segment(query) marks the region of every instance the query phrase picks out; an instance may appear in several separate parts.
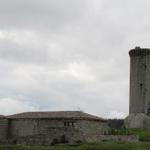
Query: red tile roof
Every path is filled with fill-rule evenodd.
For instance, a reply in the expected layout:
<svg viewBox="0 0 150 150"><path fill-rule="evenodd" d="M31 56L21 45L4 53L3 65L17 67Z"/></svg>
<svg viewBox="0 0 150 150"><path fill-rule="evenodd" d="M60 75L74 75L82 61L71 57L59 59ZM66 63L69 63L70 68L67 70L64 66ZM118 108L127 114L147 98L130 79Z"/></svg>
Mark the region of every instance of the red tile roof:
<svg viewBox="0 0 150 150"><path fill-rule="evenodd" d="M106 120L102 118L92 115L91 115L87 113L85 113L81 111L56 111L54 112L26 112L12 115L8 116L7 117L7 118L12 119L68 119L83 120L90 120L101 121L105 122Z"/></svg>

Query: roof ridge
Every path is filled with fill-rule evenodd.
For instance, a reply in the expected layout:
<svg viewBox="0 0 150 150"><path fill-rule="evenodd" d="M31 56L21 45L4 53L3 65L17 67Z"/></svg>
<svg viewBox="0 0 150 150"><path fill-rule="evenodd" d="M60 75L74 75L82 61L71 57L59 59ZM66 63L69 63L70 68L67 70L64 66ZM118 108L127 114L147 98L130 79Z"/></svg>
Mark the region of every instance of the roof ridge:
<svg viewBox="0 0 150 150"><path fill-rule="evenodd" d="M82 111L75 111L71 110L69 111L30 111L17 113L10 115L6 115L9 116L16 115L28 113L55 113L59 112L57 113L62 112L84 112ZM2 114L2 116L3 116L3 115Z"/></svg>
<svg viewBox="0 0 150 150"><path fill-rule="evenodd" d="M42 118L45 119L43 118L52 119L76 119L91 120L104 121L106 120L100 117L89 114L82 111L39 111L41 112L36 111L34 112L25 112L12 115L7 116L8 118L13 119L32 119L36 118L39 119L37 118L42 119Z"/></svg>

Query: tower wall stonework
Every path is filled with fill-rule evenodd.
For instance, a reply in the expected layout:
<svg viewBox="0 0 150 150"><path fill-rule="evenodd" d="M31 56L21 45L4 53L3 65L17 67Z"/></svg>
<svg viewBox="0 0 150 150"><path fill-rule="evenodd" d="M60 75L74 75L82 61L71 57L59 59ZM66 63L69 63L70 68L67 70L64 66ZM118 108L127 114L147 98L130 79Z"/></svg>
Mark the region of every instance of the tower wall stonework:
<svg viewBox="0 0 150 150"><path fill-rule="evenodd" d="M126 128L137 128L146 129L150 130L150 49L137 47L136 48L129 51L130 59L130 101L129 112L129 116L127 116L124 122Z"/></svg>
<svg viewBox="0 0 150 150"><path fill-rule="evenodd" d="M129 54L130 56L130 109L129 107L130 114L133 113L143 113L147 115L149 115L150 111L150 49L140 48L137 48L130 50Z"/></svg>

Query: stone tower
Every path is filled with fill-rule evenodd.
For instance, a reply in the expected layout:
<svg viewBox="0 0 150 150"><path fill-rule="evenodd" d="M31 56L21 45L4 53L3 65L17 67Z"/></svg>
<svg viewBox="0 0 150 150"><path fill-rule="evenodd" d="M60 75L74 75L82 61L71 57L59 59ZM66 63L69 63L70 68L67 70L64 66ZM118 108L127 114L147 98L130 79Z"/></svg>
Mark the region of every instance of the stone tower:
<svg viewBox="0 0 150 150"><path fill-rule="evenodd" d="M136 48L129 51L130 59L130 106L129 110L130 114L133 113L143 113L147 115L150 113L150 92L150 49L140 48L141 47L136 47Z"/></svg>
<svg viewBox="0 0 150 150"><path fill-rule="evenodd" d="M125 120L125 126L128 128L137 128L150 129L150 86L150 49L137 47L136 48L129 51L130 61L130 98L129 115Z"/></svg>

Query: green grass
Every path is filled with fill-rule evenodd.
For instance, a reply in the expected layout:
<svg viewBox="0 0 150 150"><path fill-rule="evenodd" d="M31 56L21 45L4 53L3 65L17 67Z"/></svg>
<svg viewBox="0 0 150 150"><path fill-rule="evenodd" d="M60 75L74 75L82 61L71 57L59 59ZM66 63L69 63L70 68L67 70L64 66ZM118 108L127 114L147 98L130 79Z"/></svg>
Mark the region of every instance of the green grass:
<svg viewBox="0 0 150 150"><path fill-rule="evenodd" d="M102 143L92 144L75 145L58 145L46 147L29 146L2 146L1 144L0 149L1 150L149 150L150 148L150 143L148 142L131 143L127 143L111 142L100 142Z"/></svg>
<svg viewBox="0 0 150 150"><path fill-rule="evenodd" d="M136 135L139 135L139 140L141 141L150 142L150 131L139 129L129 129L129 133Z"/></svg>

